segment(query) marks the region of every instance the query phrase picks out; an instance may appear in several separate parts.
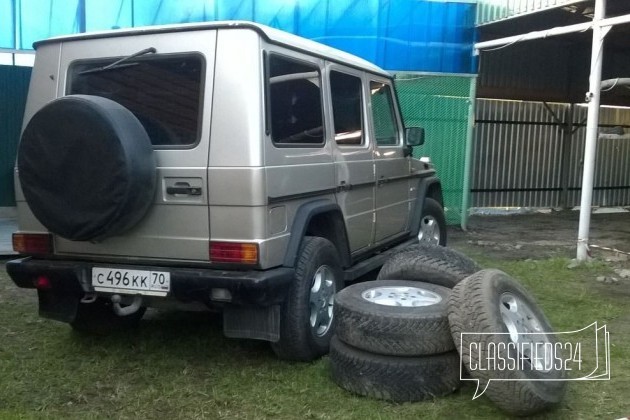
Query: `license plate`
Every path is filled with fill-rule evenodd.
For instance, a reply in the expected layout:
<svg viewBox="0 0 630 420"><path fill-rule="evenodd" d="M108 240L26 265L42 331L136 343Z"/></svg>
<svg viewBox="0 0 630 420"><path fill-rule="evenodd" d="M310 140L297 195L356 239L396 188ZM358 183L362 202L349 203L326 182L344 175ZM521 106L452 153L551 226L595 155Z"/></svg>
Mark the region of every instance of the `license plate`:
<svg viewBox="0 0 630 420"><path fill-rule="evenodd" d="M95 291L129 294L138 294L160 296L166 296L170 290L170 272L138 270L131 270L96 267L92 269L92 285Z"/></svg>

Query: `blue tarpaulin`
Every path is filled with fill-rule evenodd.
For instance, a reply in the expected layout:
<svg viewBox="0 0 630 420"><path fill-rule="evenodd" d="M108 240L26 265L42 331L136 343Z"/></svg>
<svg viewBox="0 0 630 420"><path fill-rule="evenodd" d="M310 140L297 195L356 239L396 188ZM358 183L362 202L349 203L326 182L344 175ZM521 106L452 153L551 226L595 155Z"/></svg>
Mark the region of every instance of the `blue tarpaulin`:
<svg viewBox="0 0 630 420"><path fill-rule="evenodd" d="M0 0L0 49L32 49L33 42L57 35L161 24L223 20L247 20L261 23L306 37L360 56L388 70L458 73L476 73L476 66L472 51L475 34L474 22L476 5L468 0L457 1L412 0L7 0Z"/></svg>

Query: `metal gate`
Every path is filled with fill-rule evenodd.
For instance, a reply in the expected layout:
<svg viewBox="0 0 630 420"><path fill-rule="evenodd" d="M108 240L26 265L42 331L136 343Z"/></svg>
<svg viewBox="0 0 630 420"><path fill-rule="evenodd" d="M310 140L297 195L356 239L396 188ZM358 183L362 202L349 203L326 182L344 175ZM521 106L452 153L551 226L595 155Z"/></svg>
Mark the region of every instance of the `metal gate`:
<svg viewBox="0 0 630 420"><path fill-rule="evenodd" d="M471 207L571 207L579 205L580 196L587 110L586 106L578 105L480 99L477 102L472 166ZM630 144L630 114L630 108L602 107L600 113L600 133L598 145L593 200L593 206L621 206L630 205Z"/></svg>
<svg viewBox="0 0 630 420"><path fill-rule="evenodd" d="M13 182L13 170L20 133L31 71L31 67L9 66L0 66L0 183L0 207L10 207L15 206L15 202Z"/></svg>

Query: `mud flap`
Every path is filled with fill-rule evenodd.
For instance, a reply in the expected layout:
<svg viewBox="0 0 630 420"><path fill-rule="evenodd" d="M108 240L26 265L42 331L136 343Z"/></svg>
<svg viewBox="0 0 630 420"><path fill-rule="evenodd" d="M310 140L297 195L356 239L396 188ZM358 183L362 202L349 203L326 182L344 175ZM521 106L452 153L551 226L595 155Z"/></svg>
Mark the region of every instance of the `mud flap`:
<svg viewBox="0 0 630 420"><path fill-rule="evenodd" d="M39 306L39 315L42 317L68 323L74 321L76 314L80 297L71 293L56 293L51 290L38 290Z"/></svg>
<svg viewBox="0 0 630 420"><path fill-rule="evenodd" d="M274 305L266 307L229 305L224 308L223 317L223 328L225 336L231 338L241 338L262 340L276 342L280 339L280 305Z"/></svg>

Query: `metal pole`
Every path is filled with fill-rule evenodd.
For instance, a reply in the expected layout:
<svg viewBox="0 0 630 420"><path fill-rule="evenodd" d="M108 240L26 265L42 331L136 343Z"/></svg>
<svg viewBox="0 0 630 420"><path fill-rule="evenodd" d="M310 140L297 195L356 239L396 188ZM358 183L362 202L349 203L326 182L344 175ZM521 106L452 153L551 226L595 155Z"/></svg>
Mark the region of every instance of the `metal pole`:
<svg viewBox="0 0 630 420"><path fill-rule="evenodd" d="M571 148L572 143L574 127L573 123L575 104L570 104L566 110L564 118L563 132L561 148L561 156L560 177L561 187L562 189L560 199L560 207L564 209L569 209L569 199L570 161L572 146Z"/></svg>
<svg viewBox="0 0 630 420"><path fill-rule="evenodd" d="M473 133L475 120L476 88L477 81L476 77L470 77L469 103L468 124L467 129L464 171L463 185L462 190L462 204L460 225L463 230L467 230L468 219L469 215L470 197L470 181L472 176L471 171L471 165L473 157Z"/></svg>
<svg viewBox="0 0 630 420"><path fill-rule="evenodd" d="M598 133L601 81L604 39L610 28L599 25L600 21L605 18L606 5L605 0L596 0L595 4L591 62L591 70L589 82L589 90L586 97L588 104L588 117L587 121L584 160L580 213L577 247L577 261L586 261L589 257L589 250L588 246L592 199L594 171Z"/></svg>

